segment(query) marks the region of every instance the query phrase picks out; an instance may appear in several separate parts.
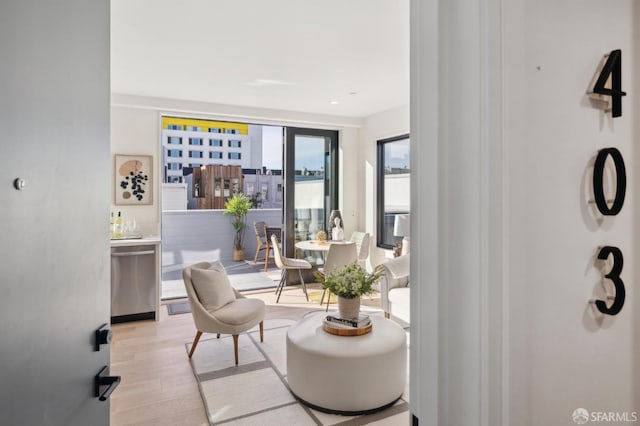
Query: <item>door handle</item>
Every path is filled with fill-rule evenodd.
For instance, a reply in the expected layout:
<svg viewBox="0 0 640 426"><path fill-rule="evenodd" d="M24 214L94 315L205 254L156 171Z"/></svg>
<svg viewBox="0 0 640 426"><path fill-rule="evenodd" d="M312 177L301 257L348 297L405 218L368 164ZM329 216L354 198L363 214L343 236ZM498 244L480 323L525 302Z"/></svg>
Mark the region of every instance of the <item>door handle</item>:
<svg viewBox="0 0 640 426"><path fill-rule="evenodd" d="M105 365L95 377L94 375L94 396L98 398L101 401L106 401L114 390L120 384L121 380L121 376L109 376L109 367Z"/></svg>
<svg viewBox="0 0 640 426"><path fill-rule="evenodd" d="M101 345L110 343L112 338L112 331L108 328L108 324L104 323L99 329L95 330L94 334L94 351L100 351Z"/></svg>

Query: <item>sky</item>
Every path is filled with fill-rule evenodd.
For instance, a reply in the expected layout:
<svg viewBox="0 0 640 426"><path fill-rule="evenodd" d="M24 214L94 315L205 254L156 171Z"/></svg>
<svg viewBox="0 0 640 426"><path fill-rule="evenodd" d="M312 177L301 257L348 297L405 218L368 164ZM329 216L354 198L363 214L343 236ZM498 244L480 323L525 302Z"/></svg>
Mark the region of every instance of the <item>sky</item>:
<svg viewBox="0 0 640 426"><path fill-rule="evenodd" d="M298 137L296 140L296 162L295 167L298 171L305 167L309 170L319 170L324 164L324 139L317 137ZM282 169L282 153L283 127L279 126L271 126L263 125L262 130L263 145L262 154L262 164L269 169Z"/></svg>

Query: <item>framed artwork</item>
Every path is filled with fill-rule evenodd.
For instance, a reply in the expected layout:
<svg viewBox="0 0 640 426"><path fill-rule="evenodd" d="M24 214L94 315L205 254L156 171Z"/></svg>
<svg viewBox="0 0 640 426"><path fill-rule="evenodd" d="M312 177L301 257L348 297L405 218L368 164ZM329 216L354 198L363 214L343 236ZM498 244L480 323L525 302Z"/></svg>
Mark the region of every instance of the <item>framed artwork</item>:
<svg viewBox="0 0 640 426"><path fill-rule="evenodd" d="M114 175L115 179L115 205L148 205L152 204L153 188L152 161L152 156L144 155L125 155L115 154L115 161Z"/></svg>

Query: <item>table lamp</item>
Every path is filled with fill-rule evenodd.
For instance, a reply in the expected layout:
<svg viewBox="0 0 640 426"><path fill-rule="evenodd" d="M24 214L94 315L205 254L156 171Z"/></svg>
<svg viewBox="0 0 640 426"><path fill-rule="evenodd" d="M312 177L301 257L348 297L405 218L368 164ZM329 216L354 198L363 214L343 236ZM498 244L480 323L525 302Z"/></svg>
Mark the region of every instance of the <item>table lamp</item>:
<svg viewBox="0 0 640 426"><path fill-rule="evenodd" d="M394 236L399 237L403 237L402 244L401 255L409 254L410 232L410 214L398 214L395 216L394 227Z"/></svg>

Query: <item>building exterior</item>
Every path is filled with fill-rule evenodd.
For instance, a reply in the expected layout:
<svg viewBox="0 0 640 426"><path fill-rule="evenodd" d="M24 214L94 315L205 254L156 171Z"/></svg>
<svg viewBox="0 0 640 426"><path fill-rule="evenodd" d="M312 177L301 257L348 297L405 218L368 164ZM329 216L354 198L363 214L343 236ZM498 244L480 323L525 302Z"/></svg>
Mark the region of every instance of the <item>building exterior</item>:
<svg viewBox="0 0 640 426"><path fill-rule="evenodd" d="M261 127L240 123L172 117L164 116L162 120L162 143L164 171L162 180L166 183L178 183L183 182L183 169L211 165L224 165L239 166L243 168L260 168L262 158Z"/></svg>

